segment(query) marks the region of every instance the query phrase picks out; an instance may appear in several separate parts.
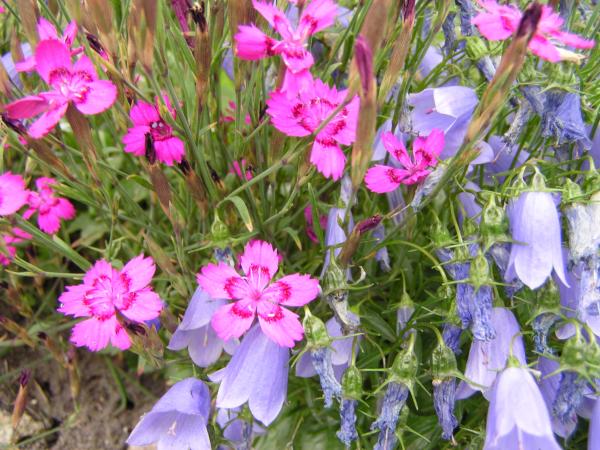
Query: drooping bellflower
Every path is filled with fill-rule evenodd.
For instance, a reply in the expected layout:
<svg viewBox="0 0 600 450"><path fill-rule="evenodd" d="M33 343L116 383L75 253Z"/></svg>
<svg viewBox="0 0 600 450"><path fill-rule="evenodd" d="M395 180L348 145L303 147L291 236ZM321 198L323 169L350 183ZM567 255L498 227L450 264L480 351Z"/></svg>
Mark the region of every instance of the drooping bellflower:
<svg viewBox="0 0 600 450"><path fill-rule="evenodd" d="M459 424L454 412L457 382L455 377L448 373L444 373L450 366L447 361L441 361L437 363L443 369L442 372L434 375L433 388L433 393L434 407L439 423L442 428L442 438L448 440L453 439L453 431ZM442 335L445 347L445 351L449 351L453 354L446 355L442 354L440 359L452 358L460 352L460 337L462 332L460 328L450 323L445 323ZM454 368L456 367L456 363L454 359Z"/></svg>
<svg viewBox="0 0 600 450"><path fill-rule="evenodd" d="M487 419L485 450L503 450L511 448L536 448L551 450L561 450L553 434L549 415L544 400L534 379L527 369L519 367L508 367L497 376L496 381L491 393Z"/></svg>
<svg viewBox="0 0 600 450"><path fill-rule="evenodd" d="M124 328L119 314L131 321L140 323L157 318L163 307L163 302L153 290L150 284L155 271L155 265L152 258L139 255L128 262L121 270L117 270L104 260L99 260L86 273L81 284L68 286L59 298L60 305L58 312L78 318L83 317L87 319L76 324L73 328L70 341L77 346L85 346L92 351L98 351L106 347L109 343L122 350L128 349L131 345L131 340Z"/></svg>
<svg viewBox="0 0 600 450"><path fill-rule="evenodd" d="M234 268L223 262L205 265L197 276L198 284L213 298L234 300L234 302L222 306L212 315L211 324L218 336L225 341L242 336L252 325L257 314L260 327L267 336L279 345L293 347L295 342L303 338L303 329L297 315L282 306L303 306L316 298L320 291L319 281L307 275L295 274L284 276L276 281L272 281L279 268L279 254L269 243L262 241L253 241L247 244L240 258L240 264L245 276L239 275Z"/></svg>
<svg viewBox="0 0 600 450"><path fill-rule="evenodd" d="M190 357L195 364L201 367L209 367L217 361L222 353L223 349L232 355L237 345L237 340L224 341L217 336L210 323L213 313L219 308L227 304L227 299L212 299L209 294L198 287L191 300L181 322L173 334L167 347L171 350L180 350L187 347Z"/></svg>
<svg viewBox="0 0 600 450"><path fill-rule="evenodd" d="M261 331L261 327L256 325L247 332L232 358L225 368L211 375L211 380L220 383L216 404L218 408L236 408L248 402L249 408L254 417L266 425L270 424L280 412L287 394L289 349L276 343Z"/></svg>
<svg viewBox="0 0 600 450"><path fill-rule="evenodd" d="M155 444L159 450L168 449L211 450L211 445L207 429L210 411L210 393L206 385L200 380L193 378L188 378L174 384L159 400L150 411L143 416L128 438L127 443L133 446L144 446Z"/></svg>
<svg viewBox="0 0 600 450"><path fill-rule="evenodd" d="M481 391L485 397L489 398L489 393L499 372L503 370L506 366L510 355L517 359L522 365L526 365L525 349L522 337L519 335L520 331L519 325L514 315L509 309L496 307L492 312L491 323L497 334L492 340L484 341L473 338L464 374L466 378L475 384L471 384L461 381L456 398L461 399L467 398L477 391Z"/></svg>
<svg viewBox="0 0 600 450"><path fill-rule="evenodd" d="M504 280L510 280L515 274L526 285L532 289L536 289L542 285L550 275L553 269L562 282L567 284L561 246L561 230L558 212L552 194L548 192L538 191L526 191L521 193L516 200L512 199L507 209L513 241L508 265Z"/></svg>

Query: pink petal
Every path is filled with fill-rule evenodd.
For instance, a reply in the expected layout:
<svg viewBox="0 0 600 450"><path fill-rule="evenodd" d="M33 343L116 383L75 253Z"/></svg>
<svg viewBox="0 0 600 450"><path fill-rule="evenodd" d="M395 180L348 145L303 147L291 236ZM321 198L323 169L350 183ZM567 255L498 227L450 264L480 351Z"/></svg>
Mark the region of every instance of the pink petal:
<svg viewBox="0 0 600 450"><path fill-rule="evenodd" d="M58 217L65 220L70 220L75 217L76 211L72 203L68 200L63 198L59 198L56 206L54 206L54 210Z"/></svg>
<svg viewBox="0 0 600 450"><path fill-rule="evenodd" d="M106 260L97 260L93 266L87 271L83 279L84 284L90 287L94 285L98 279L112 280L113 276L119 275Z"/></svg>
<svg viewBox="0 0 600 450"><path fill-rule="evenodd" d="M49 21L42 17L40 17L37 25L37 29L40 41L51 39L59 39L56 29Z"/></svg>
<svg viewBox="0 0 600 450"><path fill-rule="evenodd" d="M85 55L82 55L75 63L73 67L73 72L83 72L89 76L93 81L97 81L97 75L95 67L91 60Z"/></svg>
<svg viewBox="0 0 600 450"><path fill-rule="evenodd" d="M288 69L286 69L283 82L281 86L281 91L286 93L286 95L293 97L297 95L298 93L306 90L311 88L314 83L312 75L309 70L302 70L298 72L293 72Z"/></svg>
<svg viewBox="0 0 600 450"><path fill-rule="evenodd" d="M560 32L554 36L564 44L571 47L582 49L589 49L593 48L595 44L595 40L588 40L581 37L575 34L567 32Z"/></svg>
<svg viewBox="0 0 600 450"><path fill-rule="evenodd" d="M145 155L145 135L150 132L150 127L146 126L134 126L136 127L129 128L128 132L122 139L123 144L125 144L124 149L125 152L133 154L137 156L141 156Z"/></svg>
<svg viewBox="0 0 600 450"><path fill-rule="evenodd" d="M44 97L37 95L33 95L31 96L27 96L6 105L5 108L9 118L18 119L24 119L33 117L46 111L49 109L49 103Z"/></svg>
<svg viewBox="0 0 600 450"><path fill-rule="evenodd" d="M248 60L256 60L279 53L273 49L278 42L265 34L260 29L253 25L239 25L238 32L234 37L235 41L235 55L241 59Z"/></svg>
<svg viewBox="0 0 600 450"><path fill-rule="evenodd" d="M131 119L135 125L149 125L153 122L157 122L161 119L157 108L153 105L142 101L138 101L131 109L129 114Z"/></svg>
<svg viewBox="0 0 600 450"><path fill-rule="evenodd" d="M155 319L159 316L164 306L164 305L158 294L154 292L150 287L136 292L132 292L124 297L122 305L115 305L124 316L133 321L142 322Z"/></svg>
<svg viewBox="0 0 600 450"><path fill-rule="evenodd" d="M402 170L384 165L376 165L368 170L365 176L365 184L370 191L378 193L386 193L396 190L406 176Z"/></svg>
<svg viewBox="0 0 600 450"><path fill-rule="evenodd" d="M314 64L314 60L312 55L309 51L302 47L294 47L288 50L284 50L281 54L284 62L287 68L294 73L300 72L304 71L308 69Z"/></svg>
<svg viewBox="0 0 600 450"><path fill-rule="evenodd" d="M75 21L71 21L66 27L63 32L63 39L66 45L70 47L73 43L77 34L77 29L78 31L77 25Z"/></svg>
<svg viewBox="0 0 600 450"><path fill-rule="evenodd" d="M240 264L245 274L257 282L257 278L261 278L260 285L265 279L268 283L278 270L279 258L277 250L272 247L269 243L258 240L249 242L245 247L243 253L240 257Z"/></svg>
<svg viewBox="0 0 600 450"><path fill-rule="evenodd" d="M58 69L65 69L70 71L71 67L71 57L69 49L61 42L54 39L42 40L38 45L35 52L36 69L40 76L46 83L51 84L51 76L52 72Z"/></svg>
<svg viewBox="0 0 600 450"><path fill-rule="evenodd" d="M553 44L540 34L536 34L530 41L528 47L533 53L541 58L550 62L559 62L561 59L560 54L558 50L554 44Z"/></svg>
<svg viewBox="0 0 600 450"><path fill-rule="evenodd" d="M109 108L115 102L117 95L117 90L114 84L107 80L99 80L88 83L89 90L86 96L79 102L75 102L77 109L84 114L91 115L97 114L102 112Z"/></svg>
<svg viewBox="0 0 600 450"><path fill-rule="evenodd" d="M316 128L308 124L304 119L306 106L295 99L289 99L286 94L280 91L275 91L270 93L270 97L266 102L268 107L267 112L271 117L272 122L275 128L289 136L301 137L310 135Z"/></svg>
<svg viewBox="0 0 600 450"><path fill-rule="evenodd" d="M69 105L67 101L64 103L56 106L44 113L35 121L31 124L28 130L28 134L35 139L39 139L49 133L56 125L64 115Z"/></svg>
<svg viewBox="0 0 600 450"><path fill-rule="evenodd" d="M128 289L130 292L139 290L144 288L150 284L154 275L156 268L154 261L152 257L146 257L142 254L130 260L121 270L120 275L126 278Z"/></svg>
<svg viewBox="0 0 600 450"><path fill-rule="evenodd" d="M300 18L297 33L303 36L317 33L322 30L333 25L337 14L337 5L330 0L312 0L304 9Z"/></svg>
<svg viewBox="0 0 600 450"><path fill-rule="evenodd" d="M127 333L121 324L117 322L114 333L111 337L110 341L113 346L121 350L127 350L131 345L131 341Z"/></svg>
<svg viewBox="0 0 600 450"><path fill-rule="evenodd" d="M93 318L80 322L73 327L70 342L79 347L85 346L92 351L98 351L103 349L108 346L109 341L117 334L117 326L120 326L117 321L116 316L112 315L109 319L103 320Z"/></svg>
<svg viewBox="0 0 600 450"><path fill-rule="evenodd" d="M89 287L83 284L72 286L67 286L65 291L60 296L58 300L60 307L56 310L63 314L70 315L77 317L89 317L91 314L89 309L84 302L86 292L88 291Z"/></svg>
<svg viewBox="0 0 600 450"><path fill-rule="evenodd" d="M404 145L393 133L389 132L382 133L382 141L386 150L398 161L405 167L409 167L413 164Z"/></svg>
<svg viewBox="0 0 600 450"><path fill-rule="evenodd" d="M15 63L15 70L18 72L30 72L36 69L35 56L31 56L19 62Z"/></svg>
<svg viewBox="0 0 600 450"><path fill-rule="evenodd" d="M506 22L502 16L495 14L482 12L472 19L472 23L476 25L482 35L489 40L494 41L504 40L512 36L513 32L512 27L508 27Z"/></svg>
<svg viewBox="0 0 600 450"><path fill-rule="evenodd" d="M29 193L25 188L25 183L21 175L6 172L0 176L0 216L6 216L14 213L20 209L28 200Z"/></svg>
<svg viewBox="0 0 600 450"><path fill-rule="evenodd" d="M285 14L274 5L253 0L254 7L265 19L270 25L274 28L286 39L291 39L292 35L291 26Z"/></svg>
<svg viewBox="0 0 600 450"><path fill-rule="evenodd" d="M158 160L171 167L175 162L179 164L185 155L185 149L183 141L175 136L174 137L160 141L160 140L155 141L155 148Z"/></svg>
<svg viewBox="0 0 600 450"><path fill-rule="evenodd" d="M258 316L260 325L263 332L272 340L281 346L288 347L294 347L296 341L302 340L304 331L299 319L298 315L286 309L274 304L267 302L261 302L258 306Z"/></svg>
<svg viewBox="0 0 600 450"><path fill-rule="evenodd" d="M44 212L39 212L38 217L38 225L40 229L46 233L50 234L54 234L58 232L60 228L60 219L52 209Z"/></svg>
<svg viewBox="0 0 600 450"><path fill-rule="evenodd" d="M220 307L213 315L211 321L211 325L221 340L227 341L232 338L238 338L244 334L251 326L254 320L255 314L255 310L251 303L243 301L239 301Z"/></svg>
<svg viewBox="0 0 600 450"><path fill-rule="evenodd" d="M313 145L310 157L310 162L315 165L318 171L328 178L332 178L334 181L340 179L344 171L346 158L340 147L325 140L320 141L319 136L318 135L313 144Z"/></svg>
<svg viewBox="0 0 600 450"><path fill-rule="evenodd" d="M237 299L241 298L245 295L247 288L247 282L241 278L237 272L232 267L225 263L219 261L218 265L210 263L202 268L201 273L197 274L197 280L202 289L209 293L212 298L219 299Z"/></svg>
<svg viewBox="0 0 600 450"><path fill-rule="evenodd" d="M263 296L268 298L276 303L288 306L302 306L312 301L319 295L320 291L319 281L310 277L309 275L294 274L283 277L271 285L264 291Z"/></svg>

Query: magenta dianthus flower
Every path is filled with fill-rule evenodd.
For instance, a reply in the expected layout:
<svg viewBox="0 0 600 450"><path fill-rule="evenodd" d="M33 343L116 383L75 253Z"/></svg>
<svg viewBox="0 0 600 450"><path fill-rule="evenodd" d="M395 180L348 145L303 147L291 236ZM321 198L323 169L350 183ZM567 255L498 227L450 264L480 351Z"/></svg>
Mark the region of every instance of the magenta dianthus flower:
<svg viewBox="0 0 600 450"><path fill-rule="evenodd" d="M36 180L36 186L39 192L30 192L28 199L29 208L23 215L24 219L28 219L38 212L38 224L41 230L49 234L55 234L60 228L61 220L70 220L74 218L76 213L75 209L69 200L55 196L52 186L57 182L54 178L41 177Z"/></svg>
<svg viewBox="0 0 600 450"><path fill-rule="evenodd" d="M393 133L389 132L384 133L382 137L385 148L396 161L400 164L401 168L382 165L377 165L369 169L365 176L365 183L371 192L384 193L394 191L402 184L409 185L421 182L430 174L430 167L435 166L444 146L444 135L441 130L435 129L425 138L417 137L413 143L413 153L411 158L402 142L395 137Z"/></svg>
<svg viewBox="0 0 600 450"><path fill-rule="evenodd" d="M111 81L98 79L95 67L87 56L83 55L73 64L71 60L71 53L64 43L53 39L41 41L36 48L35 55L36 70L42 79L51 86L52 90L25 97L5 106L9 118L16 119L28 119L39 115L39 118L32 123L28 130L29 135L36 139L44 136L52 130L66 112L71 102L82 113L88 115L99 114L113 105L117 95L117 89Z"/></svg>
<svg viewBox="0 0 600 450"><path fill-rule="evenodd" d="M532 53L549 62L558 62L565 59L571 59L578 55L558 46L562 45L582 49L591 49L594 45L595 41L584 39L575 34L560 30L565 21L549 6L543 4L541 17L536 31L528 46ZM508 39L514 34L518 27L523 14L515 5L500 5L494 0L479 0L479 4L485 10L472 19L472 23L476 25L483 36L492 41L499 41Z"/></svg>
<svg viewBox="0 0 600 450"><path fill-rule="evenodd" d="M224 341L241 336L253 325L256 314L263 333L279 345L292 348L295 342L302 339L304 330L296 314L281 306L303 306L316 298L320 290L319 282L308 275L294 274L285 276L274 282L272 280L278 270L279 262L278 252L268 243L263 241L254 241L247 244L240 258L240 263L245 276L240 276L235 269L223 262L205 265L197 276L198 283L212 298L236 300L219 308L212 316L211 323L218 336Z"/></svg>
<svg viewBox="0 0 600 450"><path fill-rule="evenodd" d="M106 347L109 343L122 350L129 349L131 341L116 313L122 314L127 320L140 323L158 318L164 304L158 294L154 292L150 284L155 271L155 265L152 258L139 255L128 262L121 270L117 270L104 260L99 260L86 273L81 284L68 287L59 298L60 306L57 310L66 315L88 318L74 326L70 341L77 346L86 346L92 351L98 351Z"/></svg>
<svg viewBox="0 0 600 450"><path fill-rule="evenodd" d="M21 229L14 226L9 232L3 234L0 238L4 241L4 245L6 249L6 252L3 252L0 248L0 265L8 266L16 254L16 249L15 245L32 238L32 236Z"/></svg>
<svg viewBox="0 0 600 450"><path fill-rule="evenodd" d="M280 131L289 136L303 137L312 134L331 113L343 102L347 95L347 90L339 91L334 87L329 87L318 79L313 81L311 87L294 97L290 97L282 91L275 91L271 93L267 103L268 107L267 112L271 117L274 126ZM359 103L359 99L356 95L316 136L310 156L310 161L325 177L337 180L342 176L344 170L346 158L339 145L351 145L355 140Z"/></svg>
<svg viewBox="0 0 600 450"><path fill-rule="evenodd" d="M29 193L25 186L25 182L21 175L20 175L7 172L0 175L0 216L6 216L14 213L20 209L27 201Z"/></svg>
<svg viewBox="0 0 600 450"><path fill-rule="evenodd" d="M254 0L253 3L255 8L276 31L282 36L283 40L279 41L268 36L254 25L239 25L239 31L234 37L236 42L235 53L239 58L247 60L256 60L280 54L287 69L281 90L292 95L306 88L313 81L309 69L314 63L313 55L305 48L310 36L332 25L336 17L337 7L335 3L330 0L313 0L303 10L299 20L298 27L294 29L283 12L273 4L264 3Z"/></svg>
<svg viewBox="0 0 600 450"><path fill-rule="evenodd" d="M142 157L145 153L145 135L150 133L155 147L157 159L170 167L175 163L180 163L185 155L185 149L183 141L177 137L173 135L173 130L164 120L160 115L159 108L159 98L155 97L156 105L149 104L143 101L139 101L130 109L130 117L134 125L121 140L125 145L124 151ZM176 117L175 109L171 107L169 99L165 94L163 99L172 117Z"/></svg>

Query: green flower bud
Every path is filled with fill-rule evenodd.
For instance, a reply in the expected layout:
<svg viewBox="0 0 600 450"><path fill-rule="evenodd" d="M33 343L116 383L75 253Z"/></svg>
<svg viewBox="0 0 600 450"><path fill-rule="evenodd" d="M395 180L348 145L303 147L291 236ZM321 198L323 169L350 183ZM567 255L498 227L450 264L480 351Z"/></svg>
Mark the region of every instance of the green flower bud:
<svg viewBox="0 0 600 450"><path fill-rule="evenodd" d="M343 397L349 399L358 400L362 397L363 393L362 384L362 377L359 369L356 366L352 365L345 370L342 380Z"/></svg>
<svg viewBox="0 0 600 450"><path fill-rule="evenodd" d="M561 356L561 366L565 367L580 373L584 373L585 372L587 345L581 338L574 336L566 341Z"/></svg>
<svg viewBox="0 0 600 450"><path fill-rule="evenodd" d="M576 202L581 202L583 199L583 192L580 186L576 183L569 179L567 179L565 185L563 189L563 195L562 199L565 204Z"/></svg>
<svg viewBox="0 0 600 450"><path fill-rule="evenodd" d="M211 227L211 236L214 243L218 246L223 247L230 240L231 236L229 231L225 223L221 221L219 215L215 212L215 217L213 223Z"/></svg>
<svg viewBox="0 0 600 450"><path fill-rule="evenodd" d="M477 291L481 286L491 284L489 265L487 260L481 251L479 251L478 255L472 260L470 268L470 281Z"/></svg>
<svg viewBox="0 0 600 450"><path fill-rule="evenodd" d="M410 389L411 389L417 374L418 362L416 355L412 349L407 349L398 353L391 368L391 372L390 381L405 385Z"/></svg>
<svg viewBox="0 0 600 450"><path fill-rule="evenodd" d="M465 37L466 45L465 49L467 54L470 59L475 61L481 59L481 58L490 54L488 47L484 41L480 37L476 36L469 36Z"/></svg>
<svg viewBox="0 0 600 450"><path fill-rule="evenodd" d="M447 345L439 344L432 354L432 372L434 380L443 380L452 377L456 373L457 369L456 357L452 351Z"/></svg>
<svg viewBox="0 0 600 450"><path fill-rule="evenodd" d="M504 209L496 204L495 196L491 195L488 202L483 209L481 218L480 229L484 240L490 240L497 241L502 239L505 237L508 230L508 220Z"/></svg>
<svg viewBox="0 0 600 450"><path fill-rule="evenodd" d="M303 325L308 346L308 348L317 348L328 347L332 341L327 331L325 324L317 317L307 312L303 321Z"/></svg>
<svg viewBox="0 0 600 450"><path fill-rule="evenodd" d="M544 312L558 312L560 309L560 293L558 288L555 282L551 278L537 291L538 309L536 316Z"/></svg>

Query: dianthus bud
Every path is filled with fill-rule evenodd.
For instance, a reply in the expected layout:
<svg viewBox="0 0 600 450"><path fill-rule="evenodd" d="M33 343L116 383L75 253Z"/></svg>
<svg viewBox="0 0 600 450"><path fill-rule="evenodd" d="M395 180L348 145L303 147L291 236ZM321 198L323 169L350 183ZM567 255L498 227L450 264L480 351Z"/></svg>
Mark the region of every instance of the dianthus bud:
<svg viewBox="0 0 600 450"><path fill-rule="evenodd" d="M363 234L374 229L382 221L382 216L378 215L375 215L356 224L353 230L343 246L338 258L341 266L345 267L349 264L351 259L358 247L361 238Z"/></svg>
<svg viewBox="0 0 600 450"><path fill-rule="evenodd" d="M15 400L11 421L12 428L16 429L24 413L27 400L27 395L29 383L31 376L31 372L28 368L21 371L18 382L19 382L19 387L16 399Z"/></svg>

